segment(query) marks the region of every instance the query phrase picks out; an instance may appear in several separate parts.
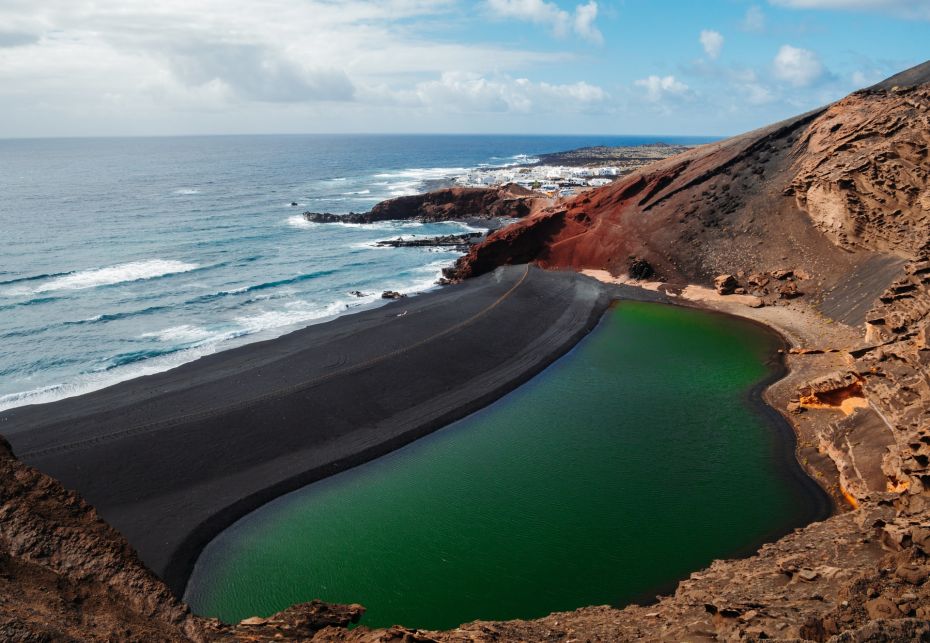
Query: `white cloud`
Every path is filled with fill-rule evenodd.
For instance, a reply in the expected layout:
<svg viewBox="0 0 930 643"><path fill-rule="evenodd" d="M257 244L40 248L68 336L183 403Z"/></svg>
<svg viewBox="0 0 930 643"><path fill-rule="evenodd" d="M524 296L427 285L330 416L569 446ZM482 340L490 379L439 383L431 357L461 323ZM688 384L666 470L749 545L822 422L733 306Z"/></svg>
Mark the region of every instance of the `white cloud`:
<svg viewBox="0 0 930 643"><path fill-rule="evenodd" d="M760 82L754 72L750 70L740 78L734 78L734 84L737 90L744 96L747 103L755 106L767 104L772 102L777 98L771 88Z"/></svg>
<svg viewBox="0 0 930 643"><path fill-rule="evenodd" d="M688 86L671 75L662 77L655 75L650 75L649 77L637 80L633 83L639 87L643 87L646 91L646 98L653 102L658 102L668 97L682 97L688 95L690 91Z"/></svg>
<svg viewBox="0 0 930 643"><path fill-rule="evenodd" d="M891 13L900 17L930 19L930 2L926 0L769 0L771 4L790 8L803 9L840 10L878 11Z"/></svg>
<svg viewBox="0 0 930 643"><path fill-rule="evenodd" d="M812 85L826 75L826 71L817 54L812 51L783 44L774 58L773 67L775 77L796 87L804 87Z"/></svg>
<svg viewBox="0 0 930 643"><path fill-rule="evenodd" d="M465 72L446 72L437 80L418 83L413 93L403 92L400 100L407 103L464 112L513 112L520 113L564 111L584 111L603 106L609 98L608 94L600 87L583 82L564 84L535 83L525 78L514 78L507 76L488 78L478 74Z"/></svg>
<svg viewBox="0 0 930 643"><path fill-rule="evenodd" d="M741 24L743 30L751 32L762 32L765 28L765 15L760 7L756 5L753 5L748 8Z"/></svg>
<svg viewBox="0 0 930 643"><path fill-rule="evenodd" d="M575 8L573 14L560 8L556 3L543 0L487 0L487 5L492 14L504 18L511 18L527 22L548 26L557 37L565 37L573 33L586 40L597 43L603 42L603 36L594 24L598 11L597 0L590 0L585 4L578 4Z"/></svg>
<svg viewBox="0 0 930 643"><path fill-rule="evenodd" d="M597 17L598 7L596 0L591 0L586 4L577 6L575 10L574 23L574 30L578 35L587 40L598 43L603 42L603 37L601 33L594 24Z"/></svg>
<svg viewBox="0 0 930 643"><path fill-rule="evenodd" d="M711 60L715 60L719 57L724 43L724 38L719 32L711 30L702 30L699 37L700 42L706 54Z"/></svg>
<svg viewBox="0 0 930 643"><path fill-rule="evenodd" d="M501 79L526 75L526 69L545 70L571 59L570 54L482 42L452 42L432 37L433 30L417 28L461 15L461 0L267 0L259 5L248 0L70 0L1 0L0 15L0 135L160 133L207 131L325 130L345 126L351 105L352 129L368 130L385 128L383 107L426 104L416 96L418 84L441 77L447 71ZM559 96L568 111L597 103L599 88L582 83L559 85L532 80L508 96L499 87L497 93L510 101L508 111L522 105L548 105L557 110ZM590 39L596 38L597 3L587 2L570 15L568 28ZM409 127L416 127L417 117L411 112Z"/></svg>

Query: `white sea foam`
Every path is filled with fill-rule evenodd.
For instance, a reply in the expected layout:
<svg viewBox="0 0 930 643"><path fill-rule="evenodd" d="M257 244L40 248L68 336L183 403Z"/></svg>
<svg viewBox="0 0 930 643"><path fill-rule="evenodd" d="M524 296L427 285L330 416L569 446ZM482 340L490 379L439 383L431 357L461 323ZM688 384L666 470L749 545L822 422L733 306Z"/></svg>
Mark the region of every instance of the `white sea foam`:
<svg viewBox="0 0 930 643"><path fill-rule="evenodd" d="M174 194L181 195L192 195L199 194L202 192L198 189L192 188L182 188L174 191Z"/></svg>
<svg viewBox="0 0 930 643"><path fill-rule="evenodd" d="M374 178L384 179L401 178L412 179L421 181L435 179L440 179L468 172L470 168L458 167L435 167L433 168L411 168L400 170L375 174Z"/></svg>
<svg viewBox="0 0 930 643"><path fill-rule="evenodd" d="M364 190L356 191L352 191L343 193L344 196L357 196L370 194L371 190L369 189L362 189Z"/></svg>
<svg viewBox="0 0 930 643"><path fill-rule="evenodd" d="M215 352L215 344L210 344L158 357L107 370L79 375L73 382L55 384L31 390L0 396L0 411L30 404L40 404L80 395L101 389L120 382L168 370Z"/></svg>
<svg viewBox="0 0 930 643"><path fill-rule="evenodd" d="M308 221L303 215L292 215L285 220L286 224L296 228L309 229L318 226L319 224Z"/></svg>
<svg viewBox="0 0 930 643"><path fill-rule="evenodd" d="M201 327L187 324L170 327L159 331L145 333L140 336L143 338L154 338L162 342L174 344L198 344L216 338L216 333L210 331Z"/></svg>
<svg viewBox="0 0 930 643"><path fill-rule="evenodd" d="M74 272L48 280L32 287L9 288L4 294L16 296L63 290L75 290L155 278L171 274L187 272L198 268L199 264L170 260L155 259L144 261L131 262L97 269Z"/></svg>

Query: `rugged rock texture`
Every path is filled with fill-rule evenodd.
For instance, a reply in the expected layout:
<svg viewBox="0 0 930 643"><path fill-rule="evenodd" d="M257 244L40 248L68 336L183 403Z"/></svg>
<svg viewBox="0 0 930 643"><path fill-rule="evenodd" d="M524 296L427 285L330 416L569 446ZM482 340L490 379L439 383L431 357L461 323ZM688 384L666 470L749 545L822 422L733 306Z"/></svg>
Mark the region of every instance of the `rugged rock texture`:
<svg viewBox="0 0 930 643"><path fill-rule="evenodd" d="M399 197L378 203L368 213L352 213L345 215L305 212L304 216L308 221L320 223L340 222L349 223L368 223L387 220L407 220L430 221L509 219L525 217L549 202L547 198L514 184L488 188L447 188L422 194Z"/></svg>
<svg viewBox="0 0 930 643"><path fill-rule="evenodd" d="M359 606L333 606L318 602L298 605L259 623L230 627L213 620L196 617L141 562L123 537L99 518L95 510L74 493L64 489L58 482L13 458L8 444L0 437L0 623L0 641L165 641L306 640L325 627L345 626L359 618L364 610Z"/></svg>

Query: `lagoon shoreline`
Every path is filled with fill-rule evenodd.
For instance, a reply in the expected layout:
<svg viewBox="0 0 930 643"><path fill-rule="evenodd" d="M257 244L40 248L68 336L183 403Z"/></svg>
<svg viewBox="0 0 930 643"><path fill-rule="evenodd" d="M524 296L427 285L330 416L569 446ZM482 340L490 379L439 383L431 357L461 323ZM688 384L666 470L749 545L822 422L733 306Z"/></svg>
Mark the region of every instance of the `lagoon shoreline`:
<svg viewBox="0 0 930 643"><path fill-rule="evenodd" d="M260 506L288 492L379 457L487 405L526 382L571 349L600 322L611 301L630 300L676 303L671 296L631 285L601 283L577 273L516 266L380 308L352 314L275 339L231 349L169 371L51 404L13 409L0 414L0 421L22 459L82 493L106 519L124 533L146 562L180 598L203 548L227 527ZM299 438L293 455L268 447L264 419L256 423L255 415L270 417L268 403L284 403L287 415L339 413L348 405L359 406L350 386L326 400L330 410L308 405L286 380L254 386L261 376L271 380L270 368L286 372L308 356L307 346L331 351L324 359L316 356L319 380L356 377L372 361L393 392L431 380L422 397L405 401L385 422L377 408L366 418L370 425ZM827 517L834 508L824 490L805 472L797 458L795 429L762 397L765 390L789 371L781 358L768 377L750 390L749 401L779 433L774 443L784 462L781 470L801 483L809 509L805 523ZM466 366L478 347L507 347L528 329L516 322L532 318L535 343L514 360L498 349L490 367L480 358L466 368L473 379L450 384L433 379L445 360L429 356L428 343L457 348L452 359ZM381 332L386 326L406 323L395 339L412 350L421 349L426 359L418 369L402 365L407 347L384 352ZM290 440L306 428L298 416L271 435ZM748 543L736 556L750 555L762 543ZM494 321L459 333L463 324L473 326L487 315ZM246 467L250 475L228 474L234 463ZM772 541L800 525L793 525L770 535ZM164 435L170 445L154 446L150 441ZM787 346L787 340L769 325L761 324ZM435 395L450 397L438 406L430 403ZM247 389L254 397L250 400L235 399ZM237 431L227 431L230 422L242 422ZM227 400L228 406L211 403L218 396ZM349 358L349 342L359 350ZM157 485L176 486L158 493ZM657 589L671 590L677 580ZM130 430L124 427L151 418ZM447 325L437 334L437 321ZM213 458L217 471L204 461ZM326 374L336 367L335 377Z"/></svg>

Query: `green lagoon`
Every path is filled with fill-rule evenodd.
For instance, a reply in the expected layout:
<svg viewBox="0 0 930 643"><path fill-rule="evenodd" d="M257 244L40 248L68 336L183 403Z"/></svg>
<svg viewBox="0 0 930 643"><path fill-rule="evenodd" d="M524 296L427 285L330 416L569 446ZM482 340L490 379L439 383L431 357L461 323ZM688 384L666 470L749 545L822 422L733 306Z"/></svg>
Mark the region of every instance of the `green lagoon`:
<svg viewBox="0 0 930 643"><path fill-rule="evenodd" d="M389 455L286 495L237 522L208 546L197 564L185 597L197 612L230 621L270 613L312 598L366 605L365 625L448 628L473 619L529 618L588 605L623 604L672 590L676 581L716 559L749 553L752 548L814 518L824 505L792 460L791 432L749 394L776 371L778 338L761 327L735 318L667 305L624 302L609 311L595 331L542 374L485 409Z"/></svg>

